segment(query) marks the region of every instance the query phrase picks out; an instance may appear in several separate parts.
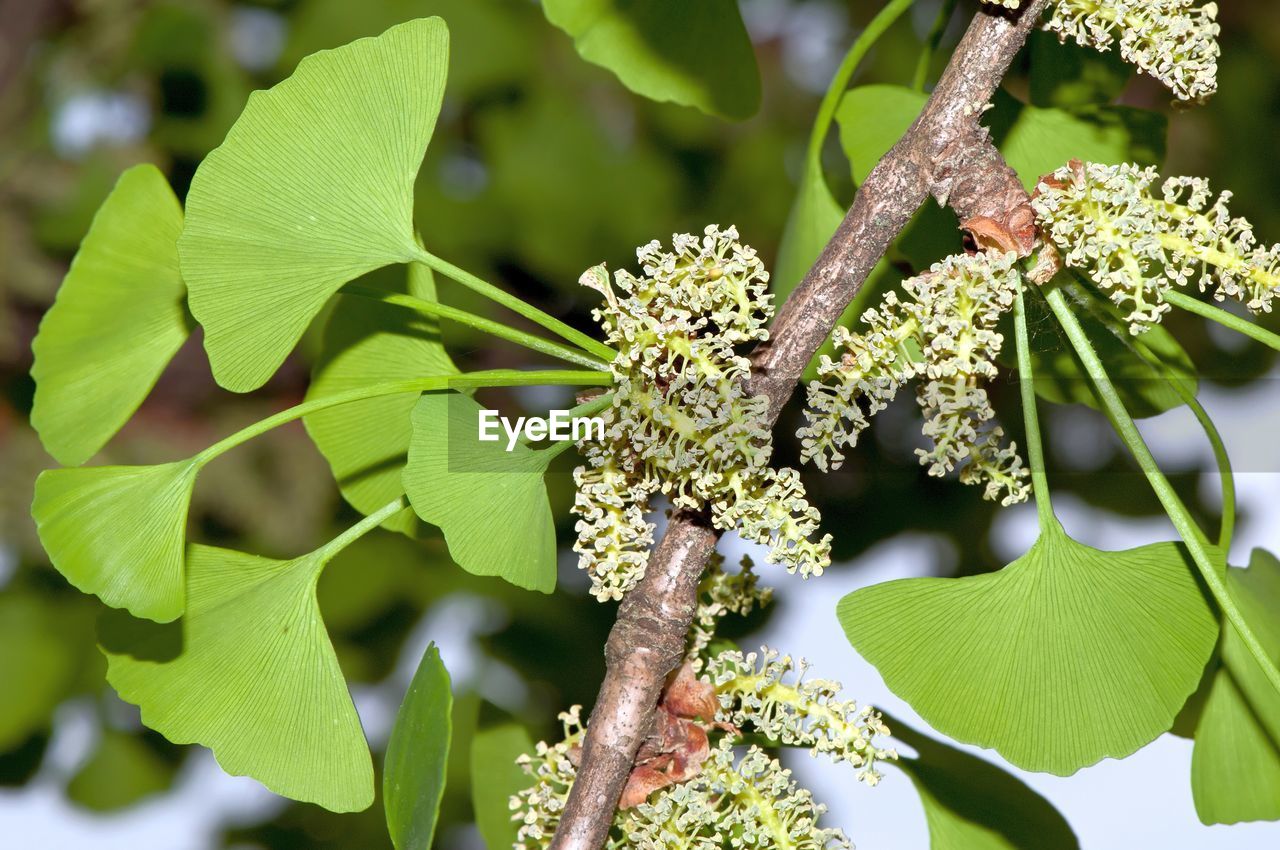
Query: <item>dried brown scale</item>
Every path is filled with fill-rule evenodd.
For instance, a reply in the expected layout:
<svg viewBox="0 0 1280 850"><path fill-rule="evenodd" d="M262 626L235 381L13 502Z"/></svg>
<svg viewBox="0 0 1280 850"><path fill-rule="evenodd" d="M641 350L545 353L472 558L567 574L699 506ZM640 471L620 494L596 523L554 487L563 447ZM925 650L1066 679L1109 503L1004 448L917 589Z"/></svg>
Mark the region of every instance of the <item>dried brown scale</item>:
<svg viewBox="0 0 1280 850"><path fill-rule="evenodd" d="M782 306L770 329L770 338L752 352L751 392L768 398L768 419L776 420L807 365L886 250L931 192L941 195L963 220L983 215L995 220L1010 219L1027 198L992 146L987 134L976 132L980 113L1048 4L1048 0L1031 0L1019 14L996 14L986 10L976 15L919 119L868 176L841 225L803 281ZM674 513L640 584L624 597L605 649L607 670L585 737L581 763L551 850L596 850L603 845L639 747L652 728L655 710L666 676L679 664L695 611L698 582L719 537L704 518L691 512ZM938 185L934 169L942 154L957 140L967 140L968 148L952 148L944 161L958 167L947 185ZM972 169L989 173L955 181L954 174Z"/></svg>

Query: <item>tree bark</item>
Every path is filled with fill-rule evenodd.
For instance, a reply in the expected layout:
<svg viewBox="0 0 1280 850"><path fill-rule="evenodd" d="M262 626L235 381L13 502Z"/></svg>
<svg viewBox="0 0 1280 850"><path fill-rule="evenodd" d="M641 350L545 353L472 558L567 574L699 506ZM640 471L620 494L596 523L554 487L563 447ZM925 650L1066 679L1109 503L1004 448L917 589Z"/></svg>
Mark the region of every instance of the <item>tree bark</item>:
<svg viewBox="0 0 1280 850"><path fill-rule="evenodd" d="M1020 13L986 5L975 17L919 118L865 180L844 220L811 270L783 305L771 327L771 339L752 352L751 392L769 398L769 422L775 422L807 365L892 242L931 194L967 222L985 219L1014 237L1019 254L1030 254L1034 223L1023 187L994 148L978 120L1033 26L1040 20L1049 0L1031 0ZM696 605L696 588L719 535L699 513L677 512L652 554L643 580L624 599L605 648L607 670L586 733L577 776L551 845L552 850L598 850L604 843L637 750L651 728L656 704L666 677L680 662Z"/></svg>

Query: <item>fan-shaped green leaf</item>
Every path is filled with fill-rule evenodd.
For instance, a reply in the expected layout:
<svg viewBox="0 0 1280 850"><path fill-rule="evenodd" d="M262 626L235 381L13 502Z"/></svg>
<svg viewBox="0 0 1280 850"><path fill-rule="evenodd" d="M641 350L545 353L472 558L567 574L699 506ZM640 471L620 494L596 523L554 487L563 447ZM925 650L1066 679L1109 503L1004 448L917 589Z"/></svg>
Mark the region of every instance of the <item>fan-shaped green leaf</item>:
<svg viewBox="0 0 1280 850"><path fill-rule="evenodd" d="M1042 176L1053 172L1073 159L1110 164L1133 161L1153 165L1163 158L1167 120L1159 113L1122 106L1093 107L1070 111L1023 104L1001 89L995 98L996 112L990 122L997 142L1008 163L1017 173L1026 189L1032 190Z"/></svg>
<svg viewBox="0 0 1280 850"><path fill-rule="evenodd" d="M477 825L486 846L502 848L513 846L517 840L518 823L512 821L509 799L519 791L529 786L530 778L516 762L519 756L534 752L534 745L527 731L521 725L511 723L478 732L473 739L470 755L471 781L471 794Z"/></svg>
<svg viewBox="0 0 1280 850"><path fill-rule="evenodd" d="M841 223L844 213L830 191L820 167L815 163L807 163L801 175L799 189L787 219L779 249L779 255L773 277L773 289L777 298L782 299L798 286Z"/></svg>
<svg viewBox="0 0 1280 850"><path fill-rule="evenodd" d="M1222 637L1222 665L1216 673L1195 734L1191 779L1195 806L1201 821L1207 824L1280 819L1280 699L1233 627L1226 625ZM1248 570L1227 569L1227 587L1267 652L1280 660L1280 562L1268 552L1255 549Z"/></svg>
<svg viewBox="0 0 1280 850"><path fill-rule="evenodd" d="M383 780L383 798L389 832L396 850L430 850L445 786L446 770L451 741L451 722L452 696L449 676L435 645L431 643L422 659L399 710L387 747Z"/></svg>
<svg viewBox="0 0 1280 850"><path fill-rule="evenodd" d="M887 718L896 738L917 751L917 758L901 756L895 764L908 775L920 796L930 833L932 850L1078 850L1079 843L1066 820L1050 803L1020 780L991 763L922 734L894 718Z"/></svg>
<svg viewBox="0 0 1280 850"><path fill-rule="evenodd" d="M291 77L267 91L255 93L222 145L208 155L196 173L187 199L188 217L179 245L183 274L189 286L191 309L205 329L205 346L219 384L243 392L261 385L278 367L325 301L344 283L377 267L410 260L418 251L412 225L413 183L440 110L448 62L448 33L440 18L409 21L380 35L307 57Z"/></svg>
<svg viewBox="0 0 1280 850"><path fill-rule="evenodd" d="M460 567L476 575L499 576L518 586L549 593L554 589L556 577L556 549L554 524L543 479L549 453L535 451L519 443L508 453L503 442L478 441L479 404L467 396L451 393L424 394L413 411L413 436L403 477L404 490L419 518L442 529L452 558Z"/></svg>
<svg viewBox="0 0 1280 850"><path fill-rule="evenodd" d="M116 615L104 621L100 636L108 662L108 680L124 700L140 706L144 723L178 744L198 743L210 748L228 774L250 776L277 793L340 812L364 809L373 801L373 769L368 747L315 600L316 581L327 557L323 549L290 561L279 561L197 544L191 548L188 566L188 610L180 624L161 626Z"/></svg>
<svg viewBox="0 0 1280 850"><path fill-rule="evenodd" d="M1019 767L1065 775L1105 758L1127 756L1169 729L1184 701L1196 689L1218 634L1214 616L1178 546L1167 542L1119 552L1103 552L1073 541L1056 525L1046 531L1026 555L996 573L956 579L916 579L893 581L854 592L839 602L839 618L853 646L878 669L888 685L936 729L958 740L992 748Z"/></svg>
<svg viewBox="0 0 1280 850"><path fill-rule="evenodd" d="M850 162L855 183L861 185L878 162L904 134L920 113L929 95L904 86L877 84L856 87L848 91L842 98L836 114L842 148Z"/></svg>
<svg viewBox="0 0 1280 850"><path fill-rule="evenodd" d="M451 374L457 371L440 340L438 323L429 317L365 298L342 295L326 326L321 357L315 368L307 399L314 399L378 383L418 377L424 374ZM333 474L346 500L366 515L403 493L401 477L412 433L411 415L419 392L372 398L335 407L304 417L307 431L332 468ZM436 292L430 269L418 263L409 265L407 293L423 300L436 300ZM412 510L408 509L386 521L385 527L412 535L419 523Z"/></svg>
<svg viewBox="0 0 1280 850"><path fill-rule="evenodd" d="M650 99L692 106L710 114L736 120L746 119L756 112L760 103L760 79L752 45L735 0L643 0L543 0L543 10L549 21L573 37L577 51L585 60L612 71L627 88Z"/></svg>
<svg viewBox="0 0 1280 850"><path fill-rule="evenodd" d="M184 609L183 558L187 513L198 465L194 459L151 466L105 466L46 470L37 477L32 511L39 537L54 566L79 590L96 595L109 606L127 609L136 616L168 623L182 614Z"/></svg>
<svg viewBox="0 0 1280 850"><path fill-rule="evenodd" d="M126 808L149 796L165 790L171 782L174 772L174 765L164 760L139 736L106 729L89 759L67 783L67 796L79 805L96 812L110 812Z"/></svg>
<svg viewBox="0 0 1280 850"><path fill-rule="evenodd" d="M181 206L163 175L153 165L141 164L124 172L98 211L32 344L35 357L31 373L37 385L30 419L47 451L65 465L79 465L97 452L134 413L188 335L184 286L178 270L177 241L184 221Z"/></svg>
<svg viewBox="0 0 1280 850"><path fill-rule="evenodd" d="M4 753L21 744L29 735L48 724L54 708L64 696L75 671L75 654L65 637L66 626L59 612L41 596L10 590L0 596L0 681L5 684L0 690L0 753Z"/></svg>

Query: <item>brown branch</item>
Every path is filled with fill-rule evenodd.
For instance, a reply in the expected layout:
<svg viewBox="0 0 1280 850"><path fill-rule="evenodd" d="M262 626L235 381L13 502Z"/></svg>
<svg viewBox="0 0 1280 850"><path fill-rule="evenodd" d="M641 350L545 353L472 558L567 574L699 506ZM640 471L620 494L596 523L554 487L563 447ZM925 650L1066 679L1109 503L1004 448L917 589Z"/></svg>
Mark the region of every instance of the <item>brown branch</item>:
<svg viewBox="0 0 1280 850"><path fill-rule="evenodd" d="M807 365L889 246L931 194L957 212L962 221L987 220L1014 237L1021 253L1029 253L1033 222L1018 178L1001 160L977 120L1049 0L1032 0L1021 14L1003 14L989 7L977 14L920 117L866 179L846 217L806 277L781 308L771 328L771 340L753 351L751 391L768 397L770 422L775 422ZM702 515L679 511L651 556L643 581L625 596L605 648L607 671L588 726L576 778L551 846L552 850L596 850L603 845L638 748L651 730L655 708L665 679L681 660L696 604L696 589L718 536Z"/></svg>

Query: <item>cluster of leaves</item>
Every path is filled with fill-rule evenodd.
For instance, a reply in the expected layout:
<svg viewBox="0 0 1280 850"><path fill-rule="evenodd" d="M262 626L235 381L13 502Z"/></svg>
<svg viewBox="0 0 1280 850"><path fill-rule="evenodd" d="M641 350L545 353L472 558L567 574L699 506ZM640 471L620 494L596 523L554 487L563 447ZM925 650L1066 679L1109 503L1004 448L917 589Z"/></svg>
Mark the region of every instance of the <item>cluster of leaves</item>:
<svg viewBox="0 0 1280 850"><path fill-rule="evenodd" d="M251 426L186 459L152 466L66 467L41 474L32 511L52 563L76 586L133 615L110 618L101 633L109 680L123 698L140 706L144 722L174 742L208 745L228 772L253 776L276 792L338 811L362 810L373 801L373 761L317 604L316 589L323 568L345 548L382 523L412 534L419 517L443 529L454 560L480 575L500 574L521 586L547 590L554 586L554 534L541 472L556 452L513 452L472 441L450 448L447 436L473 434L477 404L465 395L472 387L537 383L599 383L608 373L548 371L533 377L504 371L460 375L440 343L433 318L440 313L487 328L482 319L437 305L430 271L419 263L411 272L408 305L424 305L426 320L400 332L366 333L376 318L360 305L335 313L326 334L330 342L307 401ZM35 342L37 395L32 419L51 454L77 465L96 452L132 414L189 333L185 302L201 324L216 378L230 389L249 390L269 378L325 301L350 278L387 263L420 258L424 253L411 226L414 176L440 106L447 58L447 30L440 19L421 19L303 62L293 77L252 100L224 143L196 173L185 214L159 170L142 165L125 173L99 213ZM279 560L186 542L187 510L197 475L212 460L273 427L304 417L349 497L368 516L328 543L301 557ZM448 464L488 477L512 507L504 510ZM570 335L560 324L469 276L473 286ZM579 362L598 360L522 333L519 341ZM414 757L384 776L389 786L424 767ZM438 745L443 729L419 739L406 731L408 747ZM372 292L364 308L403 309L378 303L392 293ZM411 694L404 711L419 722ZM403 789L416 800L420 781ZM399 813L389 805L394 837Z"/></svg>
<svg viewBox="0 0 1280 850"><path fill-rule="evenodd" d="M511 375L464 378L440 345L433 268L522 313L577 348L512 333L505 338L601 371L563 382L646 386L642 364L682 377L688 364L614 341L616 352L552 322L429 253L413 230L413 181L439 110L444 74L442 28L417 23L307 61L290 81L253 100L224 147L200 170L184 213L162 176L148 168L127 173L100 213L38 341L36 423L51 452L69 465L85 461L127 420L191 329L185 301L203 326L217 378L231 389L249 389L267 379L336 290L377 265L408 262L409 275L375 298L347 288L329 321L307 403L268 422L303 418L348 501L367 517L336 540L302 557L279 561L197 544L184 551L187 500L205 464L267 427L257 426L185 461L157 466L62 470L45 476L36 514L54 563L77 585L144 616L182 621L170 628L114 617L101 635L114 683L169 738L212 745L226 767L261 778L282 793L345 810L367 803L373 785L369 755L314 597L319 573L341 548L378 525L416 535L424 522L442 527L453 559L466 569L546 591L554 584L555 535L542 473L556 450L499 457L456 436L475 427L474 383L524 381ZM932 723L958 738L994 746L1018 764L1058 772L1132 751L1168 727L1212 652L1218 614L1197 592L1187 561L1204 559L1168 544L1109 554L1072 542L1050 516L1047 489L1038 481L1043 537L1024 558L989 576L872 587L845 600L840 611L851 640ZM570 34L583 57L609 68L635 91L735 118L755 110L754 61L734 3L652 3L653 17L629 8L547 0L546 15ZM1249 571L1227 568L1220 578L1251 628L1226 627L1199 724L1192 778L1202 819L1220 821L1275 817L1277 709L1256 645L1276 657L1274 559L1258 552ZM707 652L716 611L705 607L691 637L695 667L721 684L717 723L756 729L776 742L863 757L869 738L827 682L785 682L786 659ZM707 751L699 772L652 795L649 820L626 828L659 841L678 835L718 848L715 832L696 828L723 815L745 844L781 835L761 831L752 785L783 801L778 820L796 841L840 841L810 820L819 808L763 750L737 760L724 743ZM1213 10L1186 4L1064 3L1056 7L1057 32L1102 47L1118 39L1122 54L1184 95L1207 94ZM1133 109L1026 106L1003 97L989 118L1001 147L1028 186L1073 155L1106 162L1159 157L1149 122ZM398 846L430 844L447 745L447 675L430 653L404 706L384 785L392 835ZM1142 274L1207 265L1215 283L1270 297L1275 261L1194 182L1157 207L1174 217L1161 226L1197 247L1151 257ZM1008 826L982 820L1015 799L1048 826L1021 843L1068 844L1070 832L1047 804L1019 785L975 806L960 789L984 768L933 742L916 747L922 758L902 764L922 795L936 842L981 824L1004 836ZM862 87L842 96L847 74L815 128L817 138L835 117L857 181L913 118L925 97L900 86ZM616 468L600 479L592 521L606 521L605 548L634 572L651 532L636 504L609 500L632 485L634 474ZM1114 344L1114 315L1086 313L1093 292L1079 290L1079 324L1112 369L1132 367L1165 378L1170 367L1150 360L1159 344L1185 359L1173 339L1150 330L1132 347ZM830 233L821 216L793 218L778 278L788 285ZM1072 353L1021 346L1038 374L1019 365L1024 381L1048 398L1041 375L1084 377ZM703 598L718 611L745 611L758 601L753 578L719 582L711 574ZM810 149L798 210L812 200L830 217L841 214ZM709 364L738 376L703 399L745 399L731 346L695 363L704 387ZM520 735L477 735L472 766L500 762ZM949 374L966 400L998 351ZM530 257L576 253L516 227ZM743 526L764 538L797 519L789 512ZM896 248L914 268L926 268L919 232ZM487 841L502 835L477 783L477 807ZM226 700L263 677L277 686L233 708ZM1076 738L1079 719L1102 711L1116 722ZM727 453L766 454L767 433L727 449ZM625 300L650 286L647 276L617 282ZM679 45L653 40L680 13ZM907 352L923 363L936 335L923 335ZM714 309L698 303L681 320L702 317L719 329ZM656 473L678 498L687 478ZM1075 379L1075 400L1106 406ZM1153 597L1172 613L1159 623L1147 611ZM859 118L883 114L883 140ZM679 278L653 248L658 277ZM990 335L1008 300L976 329ZM1061 731L1047 741L1030 741L1026 729ZM1061 610L1063 600L1090 600L1083 613ZM617 596L632 580L623 577L603 595ZM1241 763L1255 782L1241 794ZM733 815L707 810L724 799ZM99 371L84 368L87 344ZM855 362L866 345L845 346Z"/></svg>

